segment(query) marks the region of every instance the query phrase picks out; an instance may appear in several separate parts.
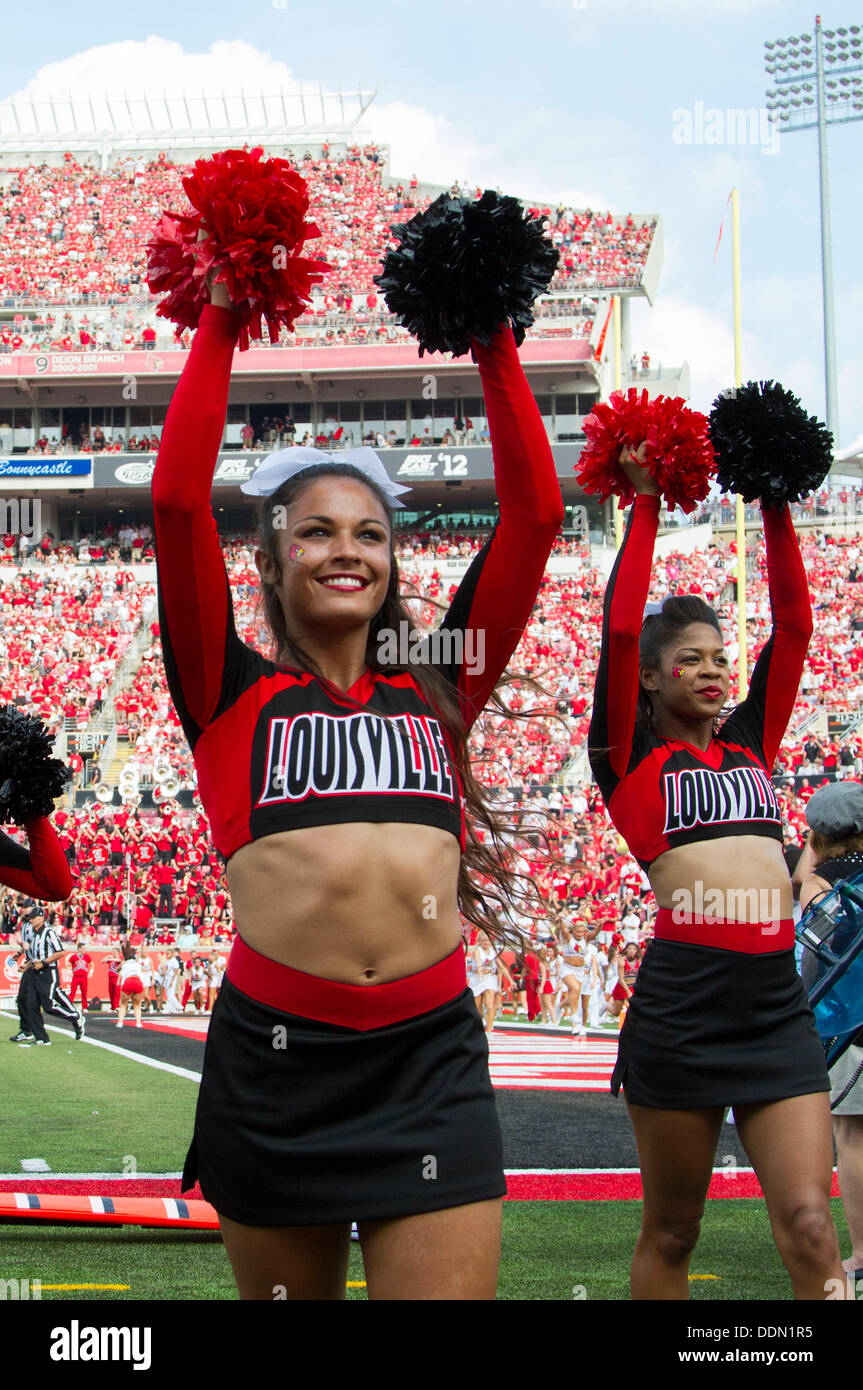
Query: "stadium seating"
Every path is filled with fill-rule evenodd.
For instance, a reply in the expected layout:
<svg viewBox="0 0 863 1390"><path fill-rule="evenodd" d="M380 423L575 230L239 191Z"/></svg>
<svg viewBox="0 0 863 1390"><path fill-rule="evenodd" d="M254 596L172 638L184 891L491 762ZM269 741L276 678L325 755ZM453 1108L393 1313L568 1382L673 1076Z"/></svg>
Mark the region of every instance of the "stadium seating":
<svg viewBox="0 0 863 1390"><path fill-rule="evenodd" d="M567 578L546 576L535 614L510 665L537 680L545 694L520 684L504 691L513 709L540 708L541 716L514 722L488 710L477 725L470 744L476 772L527 838L521 854L552 913L566 907L584 917L618 920L622 892L646 885L607 819L582 763L582 781L566 791L552 782L584 750L600 639L604 581L581 543L566 538L555 549L573 559L576 572ZM97 709L122 656L138 630L153 587L112 564L64 564L61 548L21 569L4 586L0 665L0 699L24 699L24 707L42 715L53 729L83 727ZM779 753L775 776L789 841L803 836L807 798L823 780L862 772L863 742L852 721L863 708L863 536L802 532L801 545L811 587L816 627L792 725ZM176 826L174 910L196 930L219 928L228 939L232 930L224 875L199 806L185 810L168 800L156 816L131 813L142 829L131 850L130 883L139 900L154 909L159 901L151 869L166 820ZM115 700L120 745L132 757L145 785L166 760L183 787L194 788L193 762L167 693L156 624L145 635L142 661ZM92 803L65 816L63 832L77 847L82 889L57 915L67 933L89 927L96 942L117 936L113 915L126 882L127 866L110 863L110 833L99 834L100 825L121 822L127 813ZM673 551L655 563L650 598L659 601L669 592L697 592L717 609L729 650L735 656L734 557L726 544L688 554ZM468 557L481 546L483 533L434 531L399 536L398 549L405 590L422 594L422 620L436 622L436 603L448 604L455 590L435 569L420 572L415 560ZM258 578L248 537L225 537L224 548L240 635L255 646L266 642L256 612ZM750 667L768 635L771 623L762 542L758 541L748 591ZM820 733L799 726L820 715ZM103 537L101 547L108 554L117 537ZM536 921L532 929L544 935L548 921ZM0 894L0 913L10 899Z"/></svg>
<svg viewBox="0 0 863 1390"><path fill-rule="evenodd" d="M149 161L122 158L105 171L79 162L67 153L62 166L34 165L7 170L0 196L0 307L17 311L0 321L0 352L127 350L170 346L172 326L157 318L146 285L146 243L162 210L185 206L181 168L162 155ZM373 280L388 244L388 228L427 206L430 200L381 177L382 152L370 145L339 158L303 159L298 166L310 184L312 210L323 235L316 246L334 268L316 291L312 308L298 323L295 344L407 341L408 334L394 323ZM571 296L539 304L534 336L585 336L592 331L597 302L579 291L639 285L656 223L601 212L536 206L529 210L545 220L562 259L551 289Z"/></svg>

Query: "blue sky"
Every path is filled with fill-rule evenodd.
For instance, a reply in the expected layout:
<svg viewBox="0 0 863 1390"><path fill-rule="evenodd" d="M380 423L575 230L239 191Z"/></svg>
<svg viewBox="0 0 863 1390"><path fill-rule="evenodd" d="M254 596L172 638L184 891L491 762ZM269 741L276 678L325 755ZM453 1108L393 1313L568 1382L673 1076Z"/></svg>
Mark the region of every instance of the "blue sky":
<svg viewBox="0 0 863 1390"><path fill-rule="evenodd" d="M537 0L522 4L445 0L423 5L400 0L323 0L315 6L282 0L209 1L206 7L152 0L142 8L80 0L74 8L53 6L45 24L23 5L5 16L0 98L22 91L43 94L121 89L232 89L257 83L269 90L298 83L379 90L366 122L371 134L393 148L393 172L447 183L454 177L511 192L628 212L660 212L665 219L666 258L657 304L635 308L633 347L664 363L691 362L693 404L703 409L733 376L730 253L726 240L714 266L714 248L728 193L735 184L741 195L745 377L773 376L799 393L809 410L824 413L816 132L783 136L778 153L764 154L761 144L678 144L672 138L677 111L764 106L763 40L812 32L816 7L785 0ZM857 247L863 202L859 173L863 157L863 122L832 129L830 152L840 404L840 448L863 436L863 347L855 327L863 312L863 284ZM826 28L863 22L863 0L832 0L822 15Z"/></svg>

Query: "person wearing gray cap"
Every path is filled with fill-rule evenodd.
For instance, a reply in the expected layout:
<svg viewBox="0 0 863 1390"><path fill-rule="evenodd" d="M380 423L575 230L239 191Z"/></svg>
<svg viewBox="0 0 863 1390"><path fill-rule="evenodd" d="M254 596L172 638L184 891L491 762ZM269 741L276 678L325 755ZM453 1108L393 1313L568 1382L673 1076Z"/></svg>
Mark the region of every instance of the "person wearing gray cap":
<svg viewBox="0 0 863 1390"><path fill-rule="evenodd" d="M807 803L806 816L810 831L802 864L801 907L805 907L841 879L853 880L863 874L863 784L845 781L818 789ZM852 1253L843 1263L847 1273L863 1281L863 1031L862 1027L854 1040L829 1068L831 1109L836 1147L838 1181L852 1244Z"/></svg>

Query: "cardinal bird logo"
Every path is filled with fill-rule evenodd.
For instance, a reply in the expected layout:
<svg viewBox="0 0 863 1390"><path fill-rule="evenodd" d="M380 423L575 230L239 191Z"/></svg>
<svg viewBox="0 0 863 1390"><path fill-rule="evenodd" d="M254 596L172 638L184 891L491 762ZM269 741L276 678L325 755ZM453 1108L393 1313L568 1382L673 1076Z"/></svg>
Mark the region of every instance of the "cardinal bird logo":
<svg viewBox="0 0 863 1390"><path fill-rule="evenodd" d="M304 555L304 548L297 544L292 544L289 549L288 558L293 561L299 560Z"/></svg>

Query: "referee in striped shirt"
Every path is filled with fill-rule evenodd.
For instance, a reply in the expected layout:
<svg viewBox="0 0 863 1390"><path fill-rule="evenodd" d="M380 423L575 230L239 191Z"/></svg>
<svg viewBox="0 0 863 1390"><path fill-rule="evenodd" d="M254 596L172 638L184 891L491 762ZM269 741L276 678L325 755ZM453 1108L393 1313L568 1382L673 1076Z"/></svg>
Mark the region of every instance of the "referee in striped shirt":
<svg viewBox="0 0 863 1390"><path fill-rule="evenodd" d="M22 954L26 958L21 970L21 978L17 1000L21 1029L11 1038L12 1042L42 1046L51 1046L43 1020L43 1012L56 1015L74 1022L76 1041L84 1036L85 1022L83 1013L79 1013L60 986L58 962L64 953L57 931L48 925L42 907L31 899L23 904L20 929L21 949L18 954L19 965Z"/></svg>

